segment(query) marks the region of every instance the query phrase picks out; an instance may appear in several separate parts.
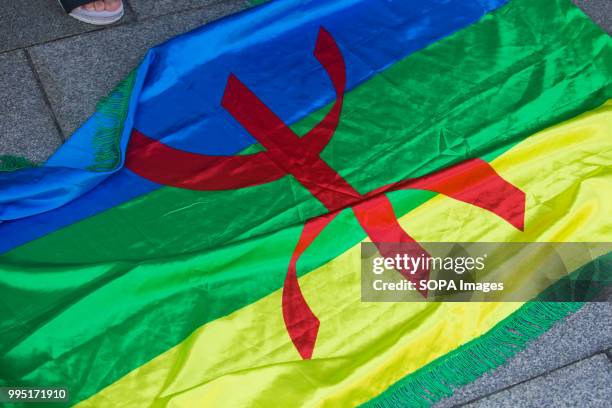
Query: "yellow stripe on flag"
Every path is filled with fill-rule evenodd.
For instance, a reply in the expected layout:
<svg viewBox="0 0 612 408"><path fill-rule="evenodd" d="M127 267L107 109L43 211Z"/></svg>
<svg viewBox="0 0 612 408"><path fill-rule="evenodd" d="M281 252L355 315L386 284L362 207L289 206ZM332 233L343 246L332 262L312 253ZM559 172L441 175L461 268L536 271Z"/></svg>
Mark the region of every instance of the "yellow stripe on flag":
<svg viewBox="0 0 612 408"><path fill-rule="evenodd" d="M360 252L359 245L300 279L305 298L322 323L312 361L301 360L286 332L281 313L281 295L278 291L221 319L206 324L181 343L80 404L93 407L167 405L173 407L212 406L242 407L265 406L352 406L369 400L403 377L488 331L497 323L521 307L523 303L361 303L360 298ZM443 196L438 196L401 218L399 223L419 242L480 241L484 242L531 241L605 242L612 234L612 103L608 103L602 107L528 138L493 161L492 165L503 177L527 193L525 232L520 232L494 215L478 208Z"/></svg>

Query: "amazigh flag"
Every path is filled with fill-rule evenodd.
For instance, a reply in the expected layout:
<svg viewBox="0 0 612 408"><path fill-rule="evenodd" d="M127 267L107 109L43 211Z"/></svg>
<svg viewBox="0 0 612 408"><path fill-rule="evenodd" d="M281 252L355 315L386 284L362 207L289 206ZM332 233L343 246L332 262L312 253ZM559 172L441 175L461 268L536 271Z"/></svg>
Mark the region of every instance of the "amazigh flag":
<svg viewBox="0 0 612 408"><path fill-rule="evenodd" d="M415 406L431 404L509 358L581 303L507 302L362 302L360 298L360 242L608 242L612 236L612 148L611 121L612 40L567 0L357 0L313 1L281 0L267 3L181 36L149 51L142 64L103 101L94 115L42 167L5 159L0 186L0 384L5 386L67 387L71 404L85 407L154 406L190 407ZM600 253L597 263L609 267L609 255ZM517 280L529 275L529 268L516 269ZM575 264L576 273L591 268L592 264Z"/></svg>

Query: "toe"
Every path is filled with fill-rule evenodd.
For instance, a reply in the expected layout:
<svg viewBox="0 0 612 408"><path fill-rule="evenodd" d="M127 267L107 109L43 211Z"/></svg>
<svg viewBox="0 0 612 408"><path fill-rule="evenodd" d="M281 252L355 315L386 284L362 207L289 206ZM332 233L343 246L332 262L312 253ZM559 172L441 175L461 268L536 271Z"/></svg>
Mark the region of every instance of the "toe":
<svg viewBox="0 0 612 408"><path fill-rule="evenodd" d="M104 1L100 0L99 0L95 2L94 6L96 11L104 11L105 9L105 5Z"/></svg>
<svg viewBox="0 0 612 408"><path fill-rule="evenodd" d="M104 0L105 2L105 9L108 11L115 11L119 9L121 4L120 0Z"/></svg>

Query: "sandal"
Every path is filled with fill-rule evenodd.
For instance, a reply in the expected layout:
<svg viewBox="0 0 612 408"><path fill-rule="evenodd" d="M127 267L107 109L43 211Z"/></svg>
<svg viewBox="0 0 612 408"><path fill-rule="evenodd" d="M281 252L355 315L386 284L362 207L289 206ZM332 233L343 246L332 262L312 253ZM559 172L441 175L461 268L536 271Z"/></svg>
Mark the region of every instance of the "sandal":
<svg viewBox="0 0 612 408"><path fill-rule="evenodd" d="M89 24L98 25L107 25L112 24L120 20L124 15L124 9L123 2L121 2L120 7L114 11L102 11L88 10L77 6L77 4L85 4L89 1L82 1L58 0L66 12L68 12L70 16L78 20Z"/></svg>

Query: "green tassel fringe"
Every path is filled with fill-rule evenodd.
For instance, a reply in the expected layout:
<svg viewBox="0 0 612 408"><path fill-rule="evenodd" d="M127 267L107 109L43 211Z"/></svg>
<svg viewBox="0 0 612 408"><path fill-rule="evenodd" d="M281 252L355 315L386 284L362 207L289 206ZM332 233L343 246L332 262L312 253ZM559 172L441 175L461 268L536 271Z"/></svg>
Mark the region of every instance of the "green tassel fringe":
<svg viewBox="0 0 612 408"><path fill-rule="evenodd" d="M527 344L540 336L547 331L558 321L581 308L585 301L595 300L612 285L612 251L584 265L558 281L545 290L532 301L525 304L515 312L500 322L485 334L465 344L398 381L381 394L362 406L383 408L398 407L427 407L453 394L454 390L473 381L485 373L502 365L525 348ZM567 302L555 302L550 299L573 299L579 301Z"/></svg>
<svg viewBox="0 0 612 408"><path fill-rule="evenodd" d="M270 0L250 0L250 4L253 6L259 5L269 1Z"/></svg>
<svg viewBox="0 0 612 408"><path fill-rule="evenodd" d="M113 170L121 163L121 148L120 144L124 126L128 111L131 93L136 79L136 71L133 71L107 96L100 100L94 117L97 127L93 140L93 147L95 151L94 163L86 169L98 172ZM37 167L37 164L19 156L7 155L0 155L0 172L9 172L27 168Z"/></svg>
<svg viewBox="0 0 612 408"><path fill-rule="evenodd" d="M388 408L403 407L428 407L440 400L451 396L455 389L473 381L485 373L501 365L525 348L527 344L549 330L556 322L581 308L584 303L580 302L551 303L535 301L524 304L519 310L500 322L486 334L467 343L404 378L377 397L361 406L364 407Z"/></svg>
<svg viewBox="0 0 612 408"><path fill-rule="evenodd" d="M128 112L131 93L136 79L136 71L133 71L106 97L100 100L97 106L97 110L94 117L96 121L97 129L93 139L93 146L95 150L95 156L94 163L86 169L92 171L100 172L113 170L120 164L121 158L121 148L120 144L126 118Z"/></svg>
<svg viewBox="0 0 612 408"><path fill-rule="evenodd" d="M27 159L23 157L10 155L0 155L0 172L9 172L27 168L37 167L37 163L32 162Z"/></svg>

